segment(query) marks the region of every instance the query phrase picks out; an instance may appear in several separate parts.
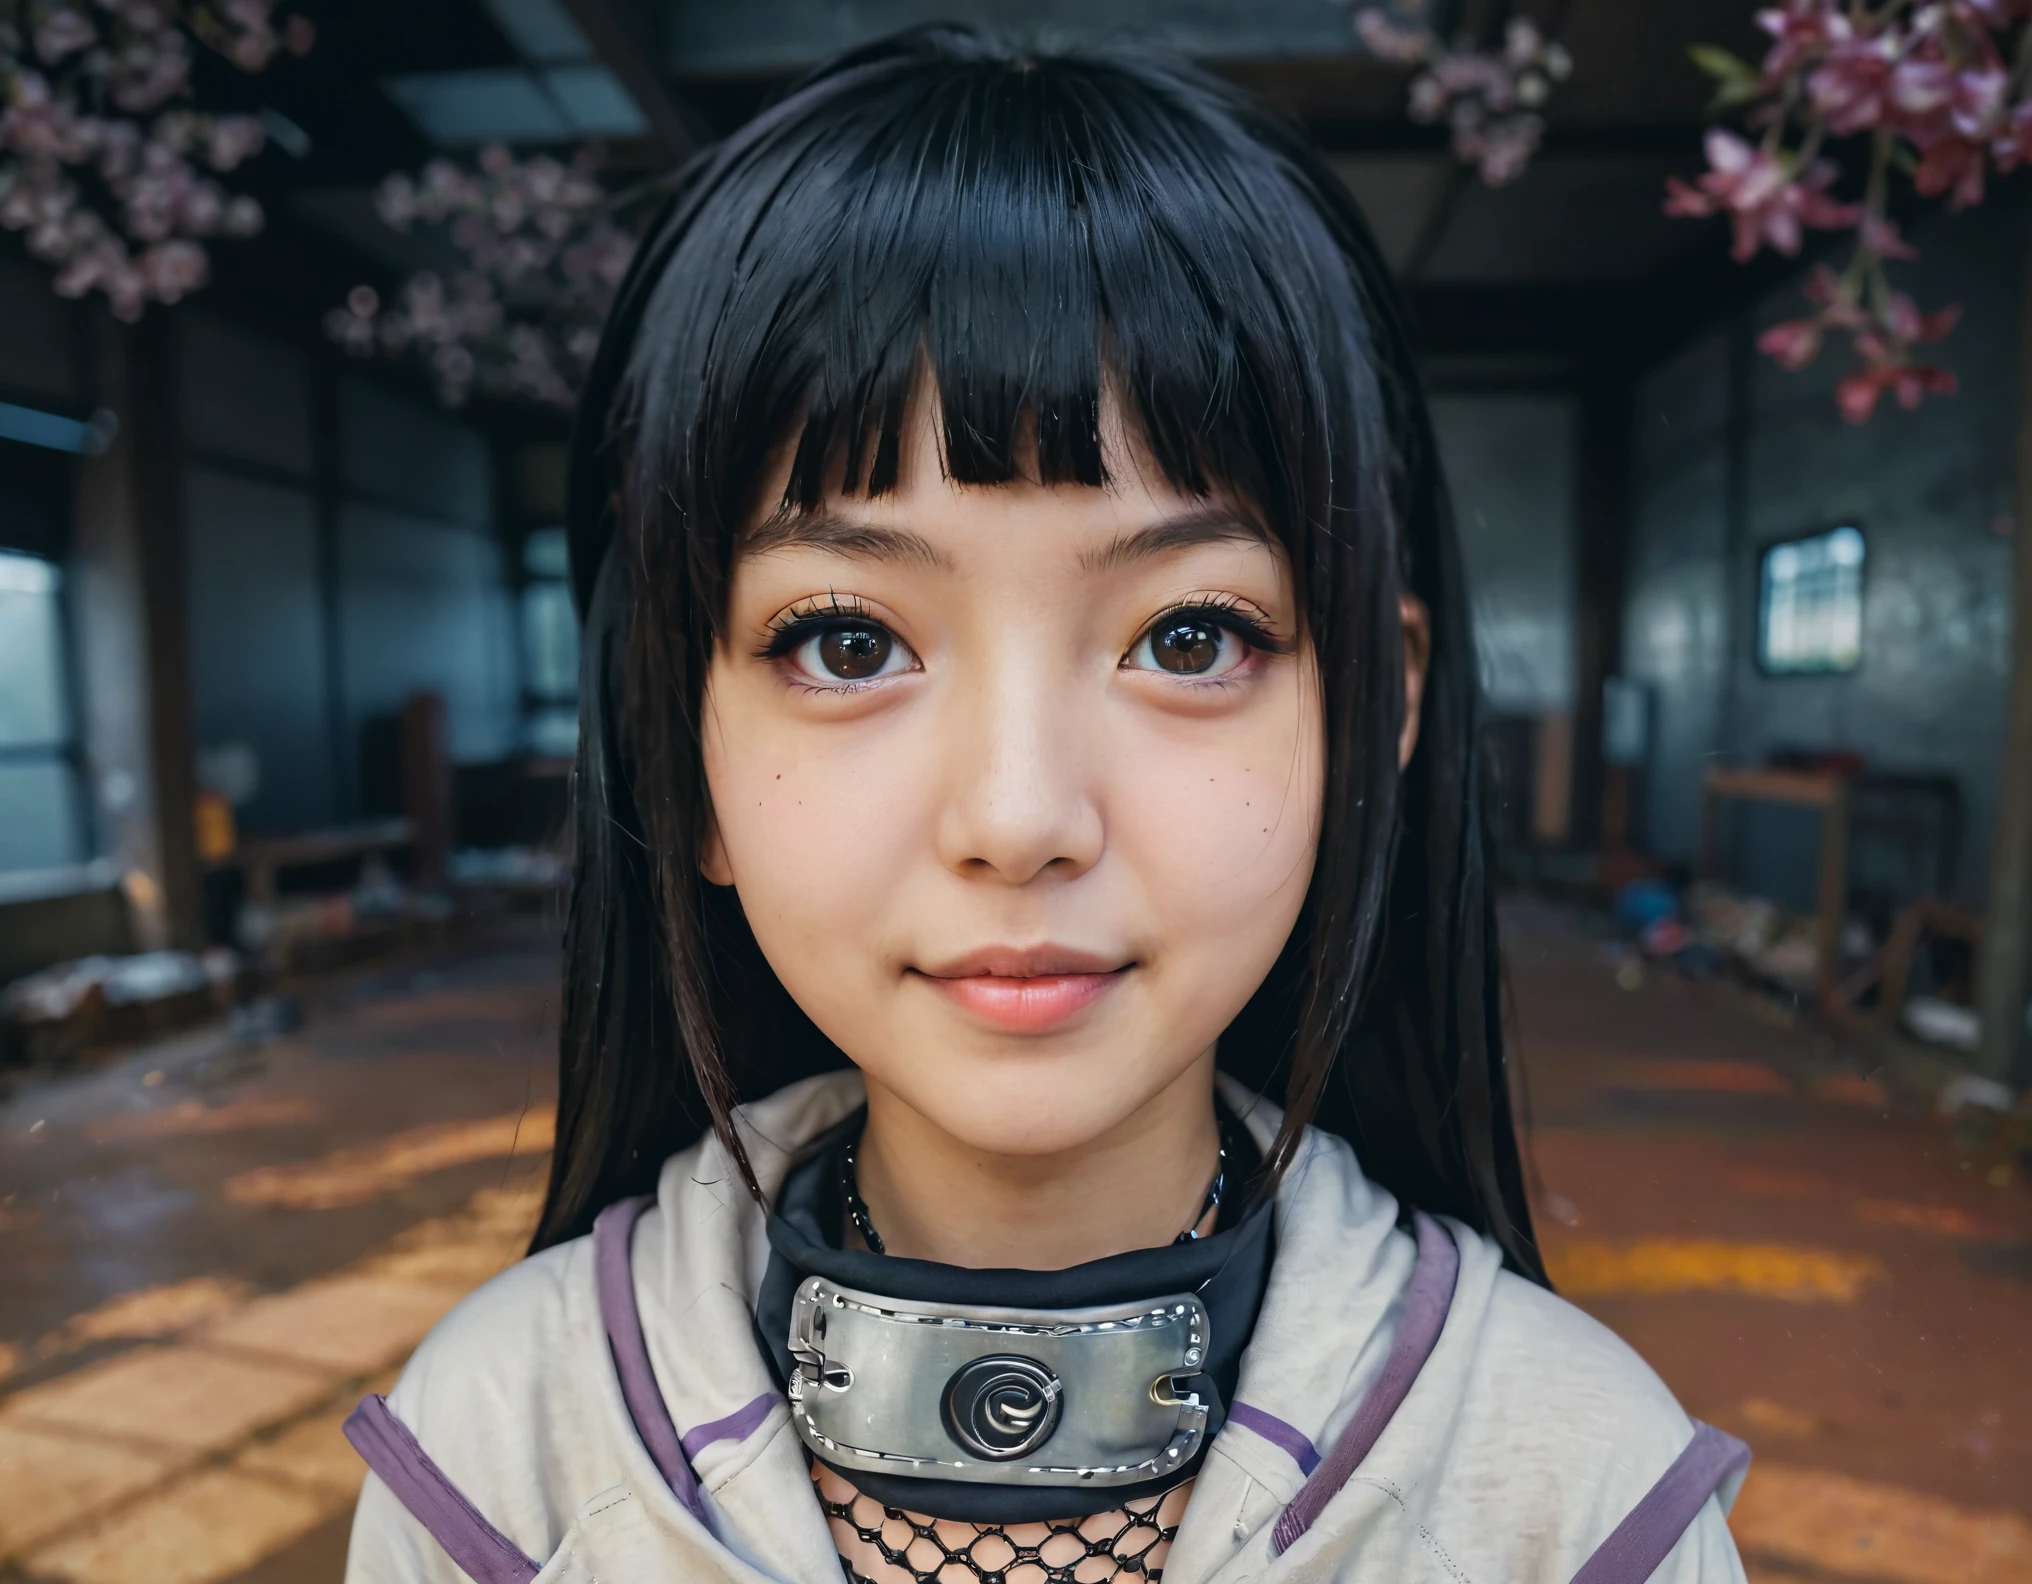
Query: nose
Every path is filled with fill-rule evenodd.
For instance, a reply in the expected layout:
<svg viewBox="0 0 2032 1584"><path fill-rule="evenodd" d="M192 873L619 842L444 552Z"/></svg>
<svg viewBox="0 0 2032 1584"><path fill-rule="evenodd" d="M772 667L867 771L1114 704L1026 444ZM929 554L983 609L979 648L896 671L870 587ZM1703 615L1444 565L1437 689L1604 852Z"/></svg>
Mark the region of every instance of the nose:
<svg viewBox="0 0 2032 1584"><path fill-rule="evenodd" d="M1104 843L1104 822L1089 779L1087 745L1073 688L1056 686L1040 672L1002 666L953 698L953 715L945 733L946 794L937 822L939 858L956 873L1021 886L1050 872L1071 879L1098 863Z"/></svg>

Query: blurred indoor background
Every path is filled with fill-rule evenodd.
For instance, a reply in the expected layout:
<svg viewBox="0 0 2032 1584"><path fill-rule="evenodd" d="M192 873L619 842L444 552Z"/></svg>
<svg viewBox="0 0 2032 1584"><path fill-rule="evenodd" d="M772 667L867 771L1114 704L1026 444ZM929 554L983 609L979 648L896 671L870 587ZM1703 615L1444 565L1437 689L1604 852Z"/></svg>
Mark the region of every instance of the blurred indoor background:
<svg viewBox="0 0 2032 1584"><path fill-rule="evenodd" d="M1900 35L1883 69L1803 35L1818 0L1758 25L1752 0L1172 0L247 0L117 8L92 0L0 0L0 1129L0 1581L337 1583L359 1468L335 1427L453 1301L516 1255L531 1230L551 1127L559 927L578 659L561 520L570 401L615 278L672 171L828 53L913 21L963 19L1049 39L1158 37L1265 96L1324 147L1402 282L1454 489L1479 619L1520 1063L1529 1092L1539 1223L1556 1283L1641 1349L1693 1412L1751 1440L1759 1458L1734 1521L1753 1580L2032 1584L2032 1109L2024 1099L2032 912L2032 620L2032 214L2015 138L2030 137L2017 9L1873 8ZM1775 131L1757 116L1791 85L1805 109Z"/></svg>

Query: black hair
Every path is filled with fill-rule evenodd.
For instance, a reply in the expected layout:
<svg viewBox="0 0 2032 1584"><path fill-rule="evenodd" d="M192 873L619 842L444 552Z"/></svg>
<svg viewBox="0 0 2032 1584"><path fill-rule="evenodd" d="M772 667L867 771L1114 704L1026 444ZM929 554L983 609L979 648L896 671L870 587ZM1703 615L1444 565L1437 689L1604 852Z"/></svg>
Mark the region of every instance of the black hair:
<svg viewBox="0 0 2032 1584"><path fill-rule="evenodd" d="M960 28L938 26L881 40L827 64L684 172L624 283L580 408L570 483L571 558L586 627L555 1157L537 1247L584 1233L604 1204L652 1188L663 1160L714 1128L754 1187L730 1108L844 1061L775 980L732 897L698 872L707 801L699 737L701 696L739 530L762 507L814 508L829 486L879 495L893 488L912 397L935 396L946 470L960 483L1106 483L1100 419L1104 386L1163 477L1181 492L1247 503L1288 552L1325 699L1325 799L1315 872L1302 915L1273 972L1218 1044L1219 1066L1283 1100L1286 1121L1262 1174L1275 1181L1309 1121L1352 1140L1368 1174L1403 1200L1489 1232L1514 1268L1540 1282L1504 1056L1497 936L1477 745L1477 680L1459 549L1419 382L1383 264L1356 205L1301 138L1241 93L1187 62L1144 50L1034 54ZM1400 594L1430 611L1432 640L1418 748L1406 773L1397 766L1405 690ZM784 501L756 501L768 458L796 442Z"/></svg>

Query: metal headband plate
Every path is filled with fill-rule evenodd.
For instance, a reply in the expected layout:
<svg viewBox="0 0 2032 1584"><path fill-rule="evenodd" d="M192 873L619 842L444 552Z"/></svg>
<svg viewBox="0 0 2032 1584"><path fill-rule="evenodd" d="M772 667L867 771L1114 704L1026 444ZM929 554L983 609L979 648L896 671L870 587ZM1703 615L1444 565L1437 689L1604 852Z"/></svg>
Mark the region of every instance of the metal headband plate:
<svg viewBox="0 0 2032 1584"><path fill-rule="evenodd" d="M788 1346L798 1362L788 1387L794 1425L812 1452L839 1468L967 1481L1053 1486L1126 1485L1161 1477L1188 1465L1204 1438L1208 1407L1183 1381L1203 1369L1211 1333L1206 1311L1189 1293L1131 1305L1064 1311L1035 1311L909 1302L856 1291L813 1275L796 1290Z"/></svg>

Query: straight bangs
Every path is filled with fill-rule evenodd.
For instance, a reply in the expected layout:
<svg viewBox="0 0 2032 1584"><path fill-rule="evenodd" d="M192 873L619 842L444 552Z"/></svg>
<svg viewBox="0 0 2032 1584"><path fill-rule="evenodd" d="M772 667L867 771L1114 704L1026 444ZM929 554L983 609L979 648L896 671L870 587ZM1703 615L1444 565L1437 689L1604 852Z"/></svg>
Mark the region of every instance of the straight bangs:
<svg viewBox="0 0 2032 1584"><path fill-rule="evenodd" d="M779 512L815 512L832 493L881 495L897 488L911 419L932 412L946 475L965 486L1033 481L1106 488L1125 466L1154 468L1175 491L1244 508L1287 551L1322 685L1327 784L1312 892L1282 960L1220 1044L1220 1066L1287 1107L1262 1183L1275 1183L1313 1120L1352 1139L1371 1174L1408 1201L1494 1231L1517 1267L1537 1276L1503 1072L1485 841L1477 800L1474 658L1452 529L1423 403L1380 259L1351 200L1297 136L1237 91L1186 62L1137 50L1036 56L955 27L907 32L835 60L688 168L625 281L581 404L571 483L572 566L586 624L557 1145L539 1246L582 1233L604 1203L652 1188L662 1160L713 1128L755 1190L732 1108L844 1060L782 991L733 900L700 878L700 839L708 818L699 713L743 526ZM1419 758L1400 778L1406 590L1432 613L1433 645ZM1399 847L1415 851L1407 885L1391 883Z"/></svg>
<svg viewBox="0 0 2032 1584"><path fill-rule="evenodd" d="M1291 552L1302 581L1317 536L1390 536L1388 501L1375 489L1386 443L1365 311L1335 241L1297 172L1270 149L1206 123L1206 85L1190 76L1169 84L1100 59L1025 61L954 34L937 71L895 71L880 90L858 93L818 139L784 112L838 79L811 86L775 114L793 125L730 156L645 317L674 333L639 343L622 400L635 421L632 499L653 503L688 475L723 559L741 523L774 506L813 511L831 491L879 496L896 488L907 420L920 396L933 401L944 468L954 482L1108 485L1103 392L1162 479L1186 496L1219 495L1250 507ZM783 501L758 502L754 492L778 447L795 442Z"/></svg>

